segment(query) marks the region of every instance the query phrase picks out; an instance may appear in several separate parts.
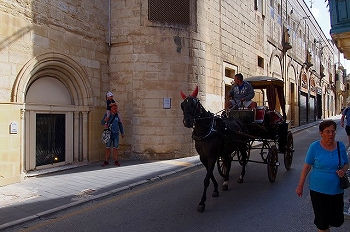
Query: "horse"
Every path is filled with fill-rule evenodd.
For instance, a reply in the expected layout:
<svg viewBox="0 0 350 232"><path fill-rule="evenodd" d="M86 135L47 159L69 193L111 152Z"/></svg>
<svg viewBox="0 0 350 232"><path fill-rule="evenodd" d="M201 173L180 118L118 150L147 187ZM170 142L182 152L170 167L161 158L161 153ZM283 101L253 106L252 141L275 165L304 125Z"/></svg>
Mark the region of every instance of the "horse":
<svg viewBox="0 0 350 232"><path fill-rule="evenodd" d="M195 142L195 148L200 157L200 160L207 170L204 180L204 188L202 196L197 209L200 213L205 210L206 193L211 179L214 185L214 189L212 197L219 197L218 184L213 174L214 166L220 155L226 168L226 172L224 175L223 190L227 190L228 188L229 173L231 165L231 155L235 150L239 150L244 164L246 164L246 146L247 142L244 137L238 132L243 131L244 125L238 120L230 119L226 119L216 116L212 113L204 109L204 108L197 97L198 91L198 87L191 93L193 94L186 96L181 90L180 94L184 101L181 104L181 108L183 112L183 125L188 128L193 128L192 137ZM242 184L245 171L245 165L244 165L238 182Z"/></svg>

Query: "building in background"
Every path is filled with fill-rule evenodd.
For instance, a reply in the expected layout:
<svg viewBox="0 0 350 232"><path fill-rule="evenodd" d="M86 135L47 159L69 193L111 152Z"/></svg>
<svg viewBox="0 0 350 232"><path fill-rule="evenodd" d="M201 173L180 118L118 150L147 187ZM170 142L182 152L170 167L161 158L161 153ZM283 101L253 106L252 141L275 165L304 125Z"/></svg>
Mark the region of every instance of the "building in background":
<svg viewBox="0 0 350 232"><path fill-rule="evenodd" d="M210 1L184 0L103 0L99 1L83 0L59 0L45 1L12 0L0 2L0 155L0 185L16 182L32 170L46 169L62 165L79 164L103 159L104 148L100 141L102 129L100 122L105 109L105 93L110 89L115 95L124 123L126 136L121 142L121 156L125 158L164 159L194 155L194 149L190 129L183 128L180 91L190 92L199 85L199 97L204 106L212 112L223 110L226 92L231 88L234 74L239 72L246 76L273 76L284 81L287 106L287 118L296 126L335 115L342 100L338 99L341 94L336 89L336 76L335 57L338 50L325 36L306 5L303 1L251 0L247 1L233 0ZM263 104L263 93L257 91L255 100Z"/></svg>
<svg viewBox="0 0 350 232"><path fill-rule="evenodd" d="M329 0L330 17L331 23L331 36L337 47L344 55L345 58L349 60L350 58L350 20L349 22L350 16L349 12L350 6L350 0L339 1L333 0ZM342 105L344 107L350 103L350 99L348 99L349 92L348 79L347 82L347 88L339 88L339 92L342 92L347 102L344 101ZM346 71L343 75L346 76ZM337 87L338 90L338 84Z"/></svg>

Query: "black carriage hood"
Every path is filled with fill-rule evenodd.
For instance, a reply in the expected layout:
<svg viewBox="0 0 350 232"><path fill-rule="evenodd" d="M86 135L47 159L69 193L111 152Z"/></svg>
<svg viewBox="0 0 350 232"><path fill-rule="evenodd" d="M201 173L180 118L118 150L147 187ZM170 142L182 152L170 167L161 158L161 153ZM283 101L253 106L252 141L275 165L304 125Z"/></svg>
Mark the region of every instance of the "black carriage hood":
<svg viewBox="0 0 350 232"><path fill-rule="evenodd" d="M251 76L253 77L249 77L245 78L245 81L249 82L253 87L255 89L266 89L268 103L269 107L271 110L275 110L276 106L276 91L280 103L284 120L286 119L285 105L286 105L284 94L284 81L281 79L275 77L263 76Z"/></svg>

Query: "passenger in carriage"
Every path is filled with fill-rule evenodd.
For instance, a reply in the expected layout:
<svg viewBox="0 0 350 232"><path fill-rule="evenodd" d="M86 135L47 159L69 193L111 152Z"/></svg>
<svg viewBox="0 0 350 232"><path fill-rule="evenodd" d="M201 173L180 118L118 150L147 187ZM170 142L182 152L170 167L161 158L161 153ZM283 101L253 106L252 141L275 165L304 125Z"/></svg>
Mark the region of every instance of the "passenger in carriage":
<svg viewBox="0 0 350 232"><path fill-rule="evenodd" d="M247 83L249 82L243 80L243 74L239 73L235 75L234 80L235 83L229 93L229 98L232 98L228 101L227 106L228 108L239 109L237 108L242 107L250 109L255 109L257 105L255 101L254 103L252 100L254 96L255 95L254 90L250 83Z"/></svg>

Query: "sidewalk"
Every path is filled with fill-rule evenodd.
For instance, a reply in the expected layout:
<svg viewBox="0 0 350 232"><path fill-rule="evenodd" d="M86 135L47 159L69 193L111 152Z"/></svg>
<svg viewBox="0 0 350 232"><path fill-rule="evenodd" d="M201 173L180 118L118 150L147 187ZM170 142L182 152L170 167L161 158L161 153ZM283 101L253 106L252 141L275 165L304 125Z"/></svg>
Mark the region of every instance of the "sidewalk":
<svg viewBox="0 0 350 232"><path fill-rule="evenodd" d="M136 186L142 185L201 165L198 155L179 159L159 161L154 162L150 161L123 161L120 167L110 165L106 167L100 167L101 163L90 164L62 171L63 167L55 172L37 176L33 175L22 182L2 187L0 187L0 230L19 224L65 209L75 206L116 193L134 188ZM299 131L319 124L320 120L291 130L294 134ZM346 203L349 203L350 194L345 195ZM347 205L347 213L349 210L349 205ZM336 121L340 116L334 118Z"/></svg>
<svg viewBox="0 0 350 232"><path fill-rule="evenodd" d="M121 162L121 167L110 165L102 168L100 163L91 164L72 169L30 178L26 179L22 182L6 186L0 188L0 230L18 224L65 209L96 199L113 194L166 177L193 167L201 165L198 156L153 162L137 161L127 161Z"/></svg>

